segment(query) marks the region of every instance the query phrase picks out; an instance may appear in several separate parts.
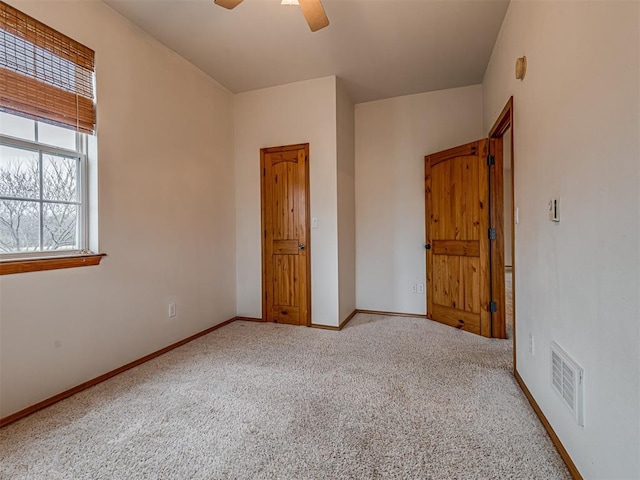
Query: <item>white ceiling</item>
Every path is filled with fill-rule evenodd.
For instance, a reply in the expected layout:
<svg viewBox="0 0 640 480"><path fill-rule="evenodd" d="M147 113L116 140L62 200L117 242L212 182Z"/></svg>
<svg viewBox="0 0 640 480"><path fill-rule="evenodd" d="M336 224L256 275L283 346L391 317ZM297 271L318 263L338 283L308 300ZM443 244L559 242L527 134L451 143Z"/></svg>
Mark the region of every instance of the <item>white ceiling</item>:
<svg viewBox="0 0 640 480"><path fill-rule="evenodd" d="M331 25L315 33L310 32L299 7L280 5L280 0L246 0L234 10L227 10L214 4L212 0L102 0L233 92L236 93L330 75L337 75L345 82L355 103L481 83L496 38L508 6L509 0L322 0Z"/></svg>

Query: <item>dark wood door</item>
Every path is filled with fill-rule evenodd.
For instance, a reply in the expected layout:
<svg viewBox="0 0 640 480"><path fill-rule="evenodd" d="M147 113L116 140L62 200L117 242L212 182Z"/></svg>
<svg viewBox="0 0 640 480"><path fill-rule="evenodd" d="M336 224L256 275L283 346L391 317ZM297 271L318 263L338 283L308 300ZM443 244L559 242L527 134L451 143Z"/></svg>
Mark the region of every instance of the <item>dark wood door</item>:
<svg viewBox="0 0 640 480"><path fill-rule="evenodd" d="M489 184L487 158L487 140L481 140L431 155L425 157L426 240L427 256L427 315L430 319L474 333L489 337L491 333L490 293Z"/></svg>
<svg viewBox="0 0 640 480"><path fill-rule="evenodd" d="M263 317L265 321L301 325L310 325L310 288L309 203L308 144L268 148L261 150L262 196L262 232L263 284Z"/></svg>

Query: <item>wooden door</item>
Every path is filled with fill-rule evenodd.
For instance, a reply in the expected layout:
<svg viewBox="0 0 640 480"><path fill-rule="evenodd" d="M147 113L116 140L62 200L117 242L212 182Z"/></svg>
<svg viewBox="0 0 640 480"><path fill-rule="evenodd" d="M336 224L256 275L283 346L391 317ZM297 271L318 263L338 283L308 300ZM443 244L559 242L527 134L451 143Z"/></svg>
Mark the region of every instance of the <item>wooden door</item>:
<svg viewBox="0 0 640 480"><path fill-rule="evenodd" d="M426 231L427 285L427 318L464 330L485 336L491 336L490 289L489 188L487 157L487 139L479 141L430 155L425 157Z"/></svg>
<svg viewBox="0 0 640 480"><path fill-rule="evenodd" d="M310 297L309 202L308 144L296 145L261 149L262 197L262 233L263 285L263 317L264 321L301 325L310 325Z"/></svg>

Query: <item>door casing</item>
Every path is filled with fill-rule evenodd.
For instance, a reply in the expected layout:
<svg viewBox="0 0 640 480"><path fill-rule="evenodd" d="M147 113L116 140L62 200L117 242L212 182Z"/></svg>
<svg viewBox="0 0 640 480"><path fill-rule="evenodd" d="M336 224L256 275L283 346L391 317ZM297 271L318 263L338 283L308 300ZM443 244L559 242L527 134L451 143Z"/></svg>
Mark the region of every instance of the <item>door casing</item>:
<svg viewBox="0 0 640 480"><path fill-rule="evenodd" d="M512 289L513 313L512 312L513 334L514 372L516 367L516 296L515 227L512 223L511 238L504 238L504 222L508 221L513 223L515 206L515 192L514 173L515 169L514 154L514 146L513 95L508 100L489 133L490 145L490 152L495 158L495 164L490 170L491 179L492 199L490 206L492 222L498 232L498 242L493 246L496 250L495 255L492 248L491 265L492 276L491 284L496 296L500 296L502 308L501 314L502 322L492 327L492 336L499 338L506 338L504 273L504 242L511 241ZM511 207L510 218L504 219L504 172L503 137L508 131L510 136L511 186Z"/></svg>

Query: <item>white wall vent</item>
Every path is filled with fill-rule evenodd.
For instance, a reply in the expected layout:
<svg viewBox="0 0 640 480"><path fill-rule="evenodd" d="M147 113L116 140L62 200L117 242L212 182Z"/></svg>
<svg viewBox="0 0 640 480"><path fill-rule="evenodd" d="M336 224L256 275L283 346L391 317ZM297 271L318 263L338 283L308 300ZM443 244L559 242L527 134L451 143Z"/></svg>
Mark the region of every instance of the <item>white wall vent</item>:
<svg viewBox="0 0 640 480"><path fill-rule="evenodd" d="M583 392L584 374L584 370L555 342L551 342L551 373L552 387L558 394L566 406L570 409L579 426L584 426Z"/></svg>

